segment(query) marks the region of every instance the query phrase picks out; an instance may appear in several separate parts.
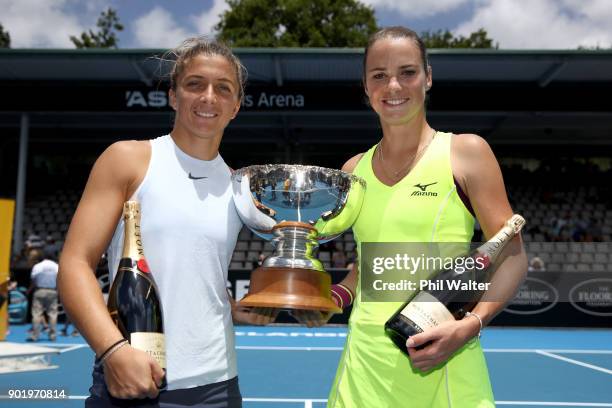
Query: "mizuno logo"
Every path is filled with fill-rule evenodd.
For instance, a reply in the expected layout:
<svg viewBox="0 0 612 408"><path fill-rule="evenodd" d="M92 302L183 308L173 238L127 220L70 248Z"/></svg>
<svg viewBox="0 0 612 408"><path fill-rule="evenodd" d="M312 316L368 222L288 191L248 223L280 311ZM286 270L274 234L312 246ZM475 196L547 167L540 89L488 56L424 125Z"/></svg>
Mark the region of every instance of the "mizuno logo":
<svg viewBox="0 0 612 408"><path fill-rule="evenodd" d="M432 185L437 184L437 182L433 182L433 183L426 184L422 184L420 183L413 186L416 187L420 190L413 191L411 195L412 196L438 196L438 192L428 191L427 192L427 188Z"/></svg>
<svg viewBox="0 0 612 408"><path fill-rule="evenodd" d="M433 182L433 183L426 184L424 185L418 184L414 185L414 187L418 187L421 191L425 192L427 188L428 187L432 185L437 184L437 182Z"/></svg>
<svg viewBox="0 0 612 408"><path fill-rule="evenodd" d="M188 178L194 180L196 180L205 179L209 177L205 176L200 177L194 176L190 173L189 172Z"/></svg>

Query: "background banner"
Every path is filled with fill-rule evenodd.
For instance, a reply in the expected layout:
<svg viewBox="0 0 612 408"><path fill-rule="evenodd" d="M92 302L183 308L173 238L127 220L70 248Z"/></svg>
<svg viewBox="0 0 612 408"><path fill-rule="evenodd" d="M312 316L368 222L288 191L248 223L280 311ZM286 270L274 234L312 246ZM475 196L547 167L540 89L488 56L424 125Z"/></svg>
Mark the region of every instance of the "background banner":
<svg viewBox="0 0 612 408"><path fill-rule="evenodd" d="M8 323L8 290L12 234L13 230L13 222L15 205L14 200L4 199L0 199L0 340L4 340L6 334Z"/></svg>
<svg viewBox="0 0 612 408"><path fill-rule="evenodd" d="M530 272L518 291L514 299L508 305L490 324L498 326L576 327L610 327L612 320L612 274L605 272L563 272L547 271L545 272ZM250 271L230 270L228 287L238 301L248 292ZM328 270L334 283L341 281L348 271L342 269L333 269ZM334 316L329 323L348 323L350 308L342 314ZM278 322L295 322L291 318L280 315Z"/></svg>

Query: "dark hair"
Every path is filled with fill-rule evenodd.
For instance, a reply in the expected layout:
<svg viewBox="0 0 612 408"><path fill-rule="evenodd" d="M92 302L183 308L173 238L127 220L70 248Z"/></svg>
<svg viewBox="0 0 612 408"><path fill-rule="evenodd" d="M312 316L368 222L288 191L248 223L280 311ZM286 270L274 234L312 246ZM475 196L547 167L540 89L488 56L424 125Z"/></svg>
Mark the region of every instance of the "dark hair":
<svg viewBox="0 0 612 408"><path fill-rule="evenodd" d="M44 248L42 252L42 258L44 259L48 259L54 261L58 260L57 259L57 256L56 251L50 248Z"/></svg>
<svg viewBox="0 0 612 408"><path fill-rule="evenodd" d="M423 41L416 32L408 28L400 26L393 26L379 29L379 30L371 35L365 48L363 62L363 81L365 85L366 71L366 65L369 49L378 41L382 39L398 39L405 38L412 39L418 47L421 55L423 66L426 72L429 65L427 51L426 47Z"/></svg>
<svg viewBox="0 0 612 408"><path fill-rule="evenodd" d="M218 55L223 57L233 66L238 84L239 100L242 101L244 97L244 88L246 81L247 73L246 69L235 54L231 50L228 46L218 41L210 39L204 36L199 36L186 39L177 47L169 51L162 57L162 61L172 61L172 67L169 74L170 80L170 88L176 92L177 80L191 59L201 54L208 56Z"/></svg>
<svg viewBox="0 0 612 408"><path fill-rule="evenodd" d="M42 249L37 248L33 249L32 249L28 252L27 257L28 263L32 263L30 264L33 265L44 260L45 257Z"/></svg>

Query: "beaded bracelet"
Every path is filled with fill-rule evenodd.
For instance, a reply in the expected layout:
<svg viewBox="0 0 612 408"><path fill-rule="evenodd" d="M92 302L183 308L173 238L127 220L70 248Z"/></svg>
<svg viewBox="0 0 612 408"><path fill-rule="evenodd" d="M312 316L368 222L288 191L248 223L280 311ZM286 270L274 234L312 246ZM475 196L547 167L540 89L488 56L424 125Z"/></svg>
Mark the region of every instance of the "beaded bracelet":
<svg viewBox="0 0 612 408"><path fill-rule="evenodd" d="M100 356L95 359L94 365L96 368L101 366L112 354L122 347L129 343L127 339L121 339L112 345L103 352Z"/></svg>
<svg viewBox="0 0 612 408"><path fill-rule="evenodd" d="M475 317L478 321L480 325L480 328L478 334L478 338L480 338L483 327L483 322L481 318L477 313L467 311L465 314L466 317L472 316Z"/></svg>
<svg viewBox="0 0 612 408"><path fill-rule="evenodd" d="M343 309L349 306L353 303L354 299L354 295L352 291L346 286L342 284L334 284L331 288L331 294L333 299L338 306Z"/></svg>

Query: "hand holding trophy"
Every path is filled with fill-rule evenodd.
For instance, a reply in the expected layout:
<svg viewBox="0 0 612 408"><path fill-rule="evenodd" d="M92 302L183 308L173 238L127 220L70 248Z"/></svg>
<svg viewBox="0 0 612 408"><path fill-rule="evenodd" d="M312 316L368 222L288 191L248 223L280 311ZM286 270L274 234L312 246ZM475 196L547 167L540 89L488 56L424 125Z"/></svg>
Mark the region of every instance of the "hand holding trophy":
<svg viewBox="0 0 612 408"><path fill-rule="evenodd" d="M234 201L239 215L248 228L261 237L274 243L274 252L252 273L248 295L239 302L242 307L259 307L330 313L338 313L342 311L331 298L331 278L315 255L319 244L332 240L352 226L358 215L362 205L366 186L363 179L338 170L312 166L278 164L249 166L238 170L232 175Z"/></svg>

